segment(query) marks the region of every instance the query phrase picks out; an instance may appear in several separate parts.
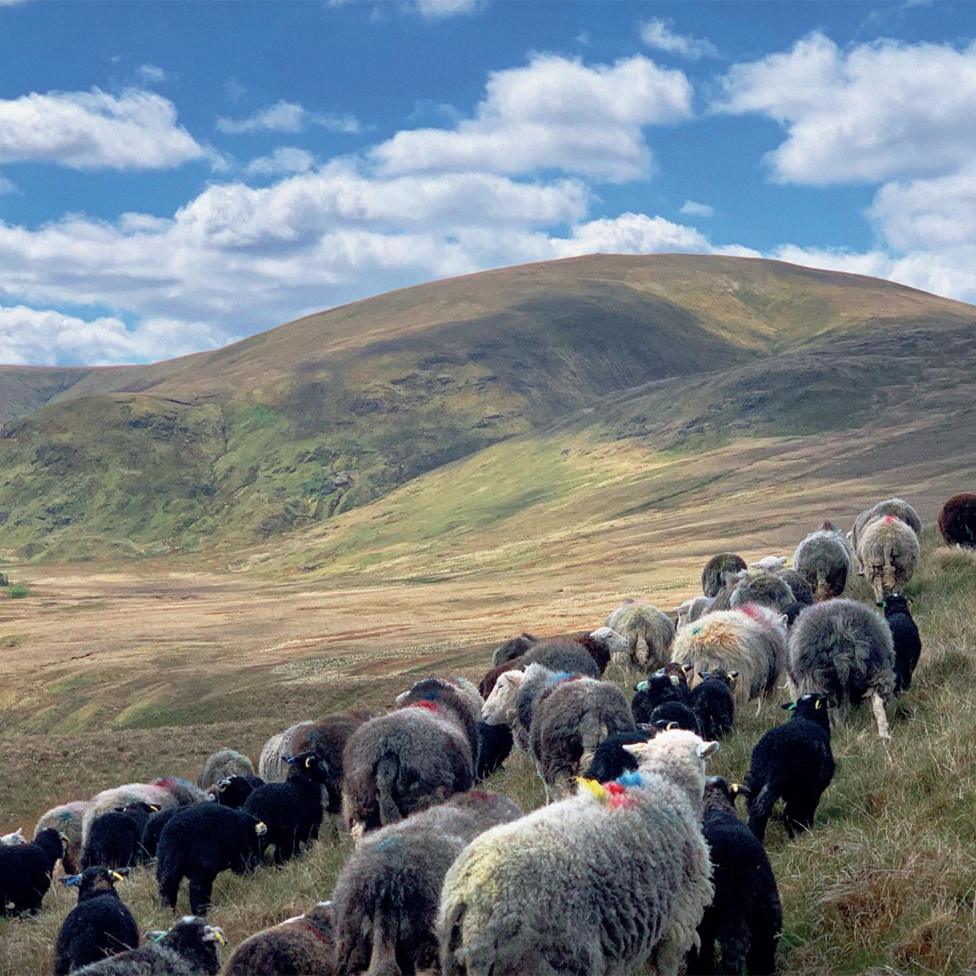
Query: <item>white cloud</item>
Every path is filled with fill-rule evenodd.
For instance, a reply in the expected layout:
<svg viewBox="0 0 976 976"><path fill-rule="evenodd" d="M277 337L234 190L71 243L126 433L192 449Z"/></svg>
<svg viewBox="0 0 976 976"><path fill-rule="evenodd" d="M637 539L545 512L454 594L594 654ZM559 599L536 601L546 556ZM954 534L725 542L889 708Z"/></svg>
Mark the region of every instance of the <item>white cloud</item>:
<svg viewBox="0 0 976 976"><path fill-rule="evenodd" d="M19 192L17 185L11 180L0 173L0 196Z"/></svg>
<svg viewBox="0 0 976 976"><path fill-rule="evenodd" d="M34 93L13 99L0 100L0 162L51 162L75 169L157 169L174 167L205 156L206 152L176 120L177 113L172 103L158 94L137 89L126 89L117 97L96 88L89 92L68 92Z"/></svg>
<svg viewBox="0 0 976 976"><path fill-rule="evenodd" d="M309 172L315 165L315 157L308 151L295 147L278 147L271 154L257 158L250 162L246 169L249 175L278 175Z"/></svg>
<svg viewBox="0 0 976 976"><path fill-rule="evenodd" d="M620 60L613 64L588 66L579 61L552 55L537 55L524 67L491 73L485 96L472 119L461 121L453 130L428 128L402 131L374 149L371 155L384 173L478 170L505 173L522 173L542 169L557 169L615 182L647 177L652 170L652 156L641 131L647 126L678 121L691 115L691 86L682 71L663 69L641 55Z"/></svg>
<svg viewBox="0 0 976 976"><path fill-rule="evenodd" d="M334 132L356 134L362 131L362 126L353 115L328 113L324 114L311 112L298 103L283 101L279 101L273 105L263 109L244 119L218 118L216 125L219 130L227 134L240 134L266 131L297 134L303 132L312 126L318 126Z"/></svg>
<svg viewBox="0 0 976 976"><path fill-rule="evenodd" d="M649 47L691 60L698 60L704 57L715 57L719 53L713 43L707 39L673 33L670 22L661 18L653 18L641 24L640 31L641 40Z"/></svg>
<svg viewBox="0 0 976 976"><path fill-rule="evenodd" d="M415 0L413 7L424 19L433 20L445 19L456 16L473 14L484 5L477 0Z"/></svg>
<svg viewBox="0 0 976 976"><path fill-rule="evenodd" d="M795 44L789 52L772 54L757 61L733 66L721 82L725 94L713 110L733 114L762 113L785 127L787 139L767 157L777 181L818 185L880 182L895 177L941 173L967 163L976 153L976 127L973 123L973 106L976 101L976 43L960 50L944 44L905 44L891 40L859 45L844 51L822 33L814 33Z"/></svg>
<svg viewBox="0 0 976 976"><path fill-rule="evenodd" d="M679 211L683 215L708 218L714 216L714 208L710 205L690 200L686 200L682 205Z"/></svg>
<svg viewBox="0 0 976 976"><path fill-rule="evenodd" d="M170 79L169 73L159 66L150 63L146 63L139 66L136 70L136 74L140 81L149 84L158 84Z"/></svg>

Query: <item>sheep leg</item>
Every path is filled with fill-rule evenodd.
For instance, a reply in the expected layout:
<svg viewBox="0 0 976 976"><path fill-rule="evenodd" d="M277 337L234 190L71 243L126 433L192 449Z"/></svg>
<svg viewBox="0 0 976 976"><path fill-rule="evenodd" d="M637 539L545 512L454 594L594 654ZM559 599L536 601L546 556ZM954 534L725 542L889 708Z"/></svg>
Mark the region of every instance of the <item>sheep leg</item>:
<svg viewBox="0 0 976 976"><path fill-rule="evenodd" d="M209 909L212 895L213 877L196 877L189 880L189 895L191 910L194 915L205 916Z"/></svg>
<svg viewBox="0 0 976 976"><path fill-rule="evenodd" d="M891 739L884 703L877 691L873 690L869 693L871 698L871 707L877 726L879 737L884 740Z"/></svg>

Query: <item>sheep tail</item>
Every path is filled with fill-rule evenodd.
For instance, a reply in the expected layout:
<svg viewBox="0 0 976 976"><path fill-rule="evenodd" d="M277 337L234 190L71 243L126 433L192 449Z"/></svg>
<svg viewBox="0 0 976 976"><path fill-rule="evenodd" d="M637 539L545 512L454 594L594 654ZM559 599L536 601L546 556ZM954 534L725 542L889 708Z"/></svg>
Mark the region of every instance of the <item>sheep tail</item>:
<svg viewBox="0 0 976 976"><path fill-rule="evenodd" d="M373 915L372 934L372 948L369 966L364 976L402 976L402 971L396 960L396 951L398 936L396 924L391 917L391 913L384 910L384 906L379 906Z"/></svg>
<svg viewBox="0 0 976 976"><path fill-rule="evenodd" d="M643 634L639 633L636 636L634 651L635 664L641 669L645 669L648 663L650 656L650 648L647 640Z"/></svg>
<svg viewBox="0 0 976 976"><path fill-rule="evenodd" d="M402 818L401 812L395 801L394 788L399 772L399 765L395 753L386 753L377 764L375 773L377 796L381 825L385 826L392 823L399 822Z"/></svg>
<svg viewBox="0 0 976 976"><path fill-rule="evenodd" d="M817 578L815 588L815 600L818 602L823 602L831 597L830 587L823 570L818 568L817 573Z"/></svg>
<svg viewBox="0 0 976 976"><path fill-rule="evenodd" d="M892 545L890 541L886 541L884 547L884 562L882 570L882 596L887 593L893 592L896 587L896 572L895 561L892 554Z"/></svg>
<svg viewBox="0 0 976 976"><path fill-rule="evenodd" d="M463 976L468 971L464 961L462 947L462 930L467 907L463 899L452 901L445 899L446 903L439 928L441 932L441 958L442 976Z"/></svg>

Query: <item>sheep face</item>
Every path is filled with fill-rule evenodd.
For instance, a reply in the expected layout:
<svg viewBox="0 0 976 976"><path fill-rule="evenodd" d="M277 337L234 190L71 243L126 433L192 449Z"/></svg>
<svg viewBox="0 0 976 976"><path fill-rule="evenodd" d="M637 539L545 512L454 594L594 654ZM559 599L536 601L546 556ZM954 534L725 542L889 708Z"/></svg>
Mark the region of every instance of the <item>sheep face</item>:
<svg viewBox="0 0 976 976"><path fill-rule="evenodd" d="M595 640L600 641L606 648L611 657L621 654L626 654L629 650L629 641L623 636L616 631L609 627L605 626L591 632L589 636Z"/></svg>
<svg viewBox="0 0 976 976"><path fill-rule="evenodd" d="M482 708L482 719L489 725L510 724L515 716L516 697L524 679L524 672L513 671L502 674Z"/></svg>

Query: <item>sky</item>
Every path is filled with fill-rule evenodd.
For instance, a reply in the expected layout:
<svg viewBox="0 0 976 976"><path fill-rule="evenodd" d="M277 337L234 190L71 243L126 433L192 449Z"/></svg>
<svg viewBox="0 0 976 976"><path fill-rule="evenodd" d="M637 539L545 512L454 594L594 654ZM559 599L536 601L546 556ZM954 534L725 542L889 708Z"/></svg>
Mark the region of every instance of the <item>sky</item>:
<svg viewBox="0 0 976 976"><path fill-rule="evenodd" d="M0 363L54 365L145 362L213 348L306 314L396 288L483 269L595 252L694 252L766 257L880 277L976 303L976 4L898 0L885 3L693 2L663 3L452 0L100 3L0 0Z"/></svg>

